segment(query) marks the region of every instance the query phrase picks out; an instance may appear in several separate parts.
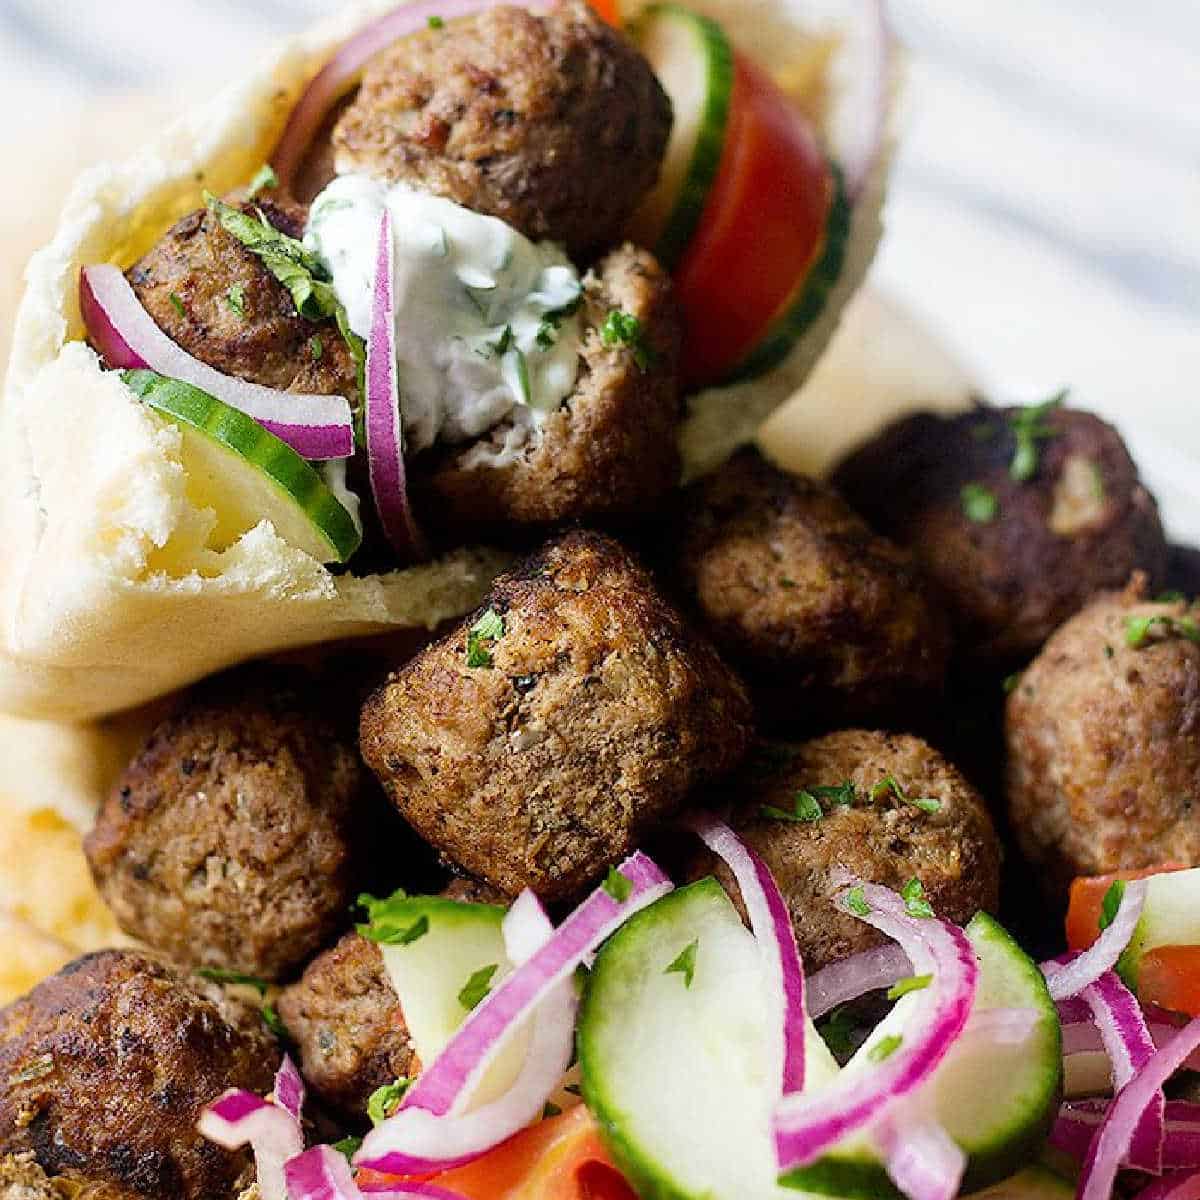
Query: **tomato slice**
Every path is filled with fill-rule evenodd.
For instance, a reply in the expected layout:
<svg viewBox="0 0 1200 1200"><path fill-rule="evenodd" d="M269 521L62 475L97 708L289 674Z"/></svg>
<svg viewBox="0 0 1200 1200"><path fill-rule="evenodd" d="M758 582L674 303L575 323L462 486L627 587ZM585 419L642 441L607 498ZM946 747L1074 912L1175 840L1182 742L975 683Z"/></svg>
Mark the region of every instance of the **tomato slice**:
<svg viewBox="0 0 1200 1200"><path fill-rule="evenodd" d="M590 7L607 23L618 28L622 27L622 22L618 0L588 0Z"/></svg>
<svg viewBox="0 0 1200 1200"><path fill-rule="evenodd" d="M1195 1017L1200 1015L1200 946L1162 946L1147 951L1142 957L1138 967L1137 986L1138 996L1143 1004L1155 1004L1162 1008Z"/></svg>
<svg viewBox="0 0 1200 1200"><path fill-rule="evenodd" d="M1075 951L1086 949L1098 938L1104 899L1114 881L1140 879L1163 873L1187 869L1183 864L1167 863L1149 868L1124 871L1098 876L1076 878L1071 885L1068 911L1066 918L1066 935L1069 948Z"/></svg>
<svg viewBox="0 0 1200 1200"><path fill-rule="evenodd" d="M798 294L820 252L836 190L833 174L810 125L765 73L738 54L723 159L698 228L676 272L676 288L686 321L684 361L689 387L718 382L745 359Z"/></svg>

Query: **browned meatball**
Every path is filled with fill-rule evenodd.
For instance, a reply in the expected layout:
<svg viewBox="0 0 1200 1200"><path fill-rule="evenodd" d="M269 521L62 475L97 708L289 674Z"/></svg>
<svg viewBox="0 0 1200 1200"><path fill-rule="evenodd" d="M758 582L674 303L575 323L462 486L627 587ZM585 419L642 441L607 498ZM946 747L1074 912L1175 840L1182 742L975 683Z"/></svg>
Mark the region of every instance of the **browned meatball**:
<svg viewBox="0 0 1200 1200"><path fill-rule="evenodd" d="M202 209L182 219L127 273L132 288L159 328L190 354L226 374L278 390L352 397L356 395L356 367L333 319L314 322L298 315L292 295L268 271L261 259L225 230L210 211ZM240 208L252 216L260 209L268 222L290 236L303 237L307 209L274 193L261 193Z"/></svg>
<svg viewBox="0 0 1200 1200"><path fill-rule="evenodd" d="M452 863L512 896L527 886L549 900L569 897L627 854L650 828L675 812L693 787L736 766L748 743L750 712L745 689L655 589L647 574L615 541L580 531L557 539L497 581L485 607L394 675L363 709L361 751L401 813Z"/></svg>
<svg viewBox="0 0 1200 1200"><path fill-rule="evenodd" d="M567 0L542 16L517 6L496 8L397 40L369 65L357 98L337 125L334 136L338 169L407 183L505 221L531 238L561 241L576 256L610 243L657 177L671 126L671 105L647 62L622 36L602 22L582 0Z"/></svg>
<svg viewBox="0 0 1200 1200"><path fill-rule="evenodd" d="M255 666L194 690L176 713L157 727L114 786L84 845L97 883L124 930L182 963L238 970L273 980L285 975L326 942L342 922L357 885L355 847L367 777L354 750L320 714L316 698L294 674Z"/></svg>
<svg viewBox="0 0 1200 1200"><path fill-rule="evenodd" d="M580 375L574 393L543 423L541 440L516 462L500 467L477 461L480 442L433 452L414 464L412 485L423 515L432 526L478 538L482 529L503 532L506 526L640 516L674 488L680 475L676 430L680 410L678 372L681 329L668 275L649 253L627 245L608 256L585 281L584 334ZM641 359L631 345L607 344L600 330L614 309L630 315L640 323L648 356ZM482 441L502 442L508 426L503 425Z"/></svg>
<svg viewBox="0 0 1200 1200"><path fill-rule="evenodd" d="M45 1173L92 1185L110 1184L112 1199L177 1197L187 1200L227 1200L239 1177L250 1169L249 1154L227 1152L204 1140L195 1128L201 1108L230 1086L269 1092L279 1055L265 1034L233 1023L216 1003L159 961L131 951L105 951L78 959L0 1013L0 1156L30 1153Z"/></svg>
<svg viewBox="0 0 1200 1200"><path fill-rule="evenodd" d="M912 701L941 691L949 649L949 624L930 599L910 554L877 535L826 485L778 471L754 450L746 450L681 496L679 523L672 529L677 577L719 647L756 687L761 719L771 725L792 727L882 714L897 715Z"/></svg>
<svg viewBox="0 0 1200 1200"><path fill-rule="evenodd" d="M1064 894L1071 877L1173 862L1200 866L1200 644L1200 608L1178 601L1158 604L1149 599L1144 578L1137 578L1124 592L1101 595L1055 633L1012 691L1007 706L1008 789L1011 823L1025 853L1043 869L1043 877Z"/></svg>
<svg viewBox="0 0 1200 1200"><path fill-rule="evenodd" d="M899 421L845 460L832 477L837 488L876 528L909 548L943 592L959 628L960 643L975 659L1004 662L1029 656L1096 591L1122 586L1132 570L1141 566L1160 579L1166 568L1167 548L1154 499L1139 482L1137 471L1117 431L1094 416L1075 409L981 409L948 418L924 413Z"/></svg>
<svg viewBox="0 0 1200 1200"><path fill-rule="evenodd" d="M768 745L716 795L733 803L732 825L765 860L785 896L806 969L815 970L885 941L878 931L833 907L838 869L897 890L914 878L921 882L926 898L938 916L963 924L979 910L996 911L999 896L1000 844L983 801L957 769L924 741L908 736L848 729L793 746ZM711 873L713 860L705 853L689 874ZM737 886L721 867L717 875L732 893ZM798 816L794 821L768 814L764 809ZM810 801L819 805L823 814L818 819Z"/></svg>

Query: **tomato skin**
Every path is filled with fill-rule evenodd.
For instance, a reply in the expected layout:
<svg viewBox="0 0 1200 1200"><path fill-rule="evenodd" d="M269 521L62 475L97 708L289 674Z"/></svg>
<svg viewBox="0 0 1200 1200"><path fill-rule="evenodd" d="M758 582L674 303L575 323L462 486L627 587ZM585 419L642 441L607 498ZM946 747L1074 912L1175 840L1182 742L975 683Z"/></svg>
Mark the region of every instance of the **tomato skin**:
<svg viewBox="0 0 1200 1200"><path fill-rule="evenodd" d="M720 168L696 232L675 273L676 291L686 320L684 367L689 388L717 383L746 358L800 290L823 247L826 224L837 191L832 171L810 125L763 71L738 54L724 151Z"/></svg>
<svg viewBox="0 0 1200 1200"><path fill-rule="evenodd" d="M588 0L590 7L607 23L620 29L623 24L620 11L619 0Z"/></svg>
<svg viewBox="0 0 1200 1200"><path fill-rule="evenodd" d="M1069 948L1074 951L1084 950L1098 938L1104 899L1112 884L1117 881L1141 879L1164 873L1187 869L1183 864L1166 863L1154 867L1116 872L1104 875L1077 878L1071 883L1069 904L1066 920L1066 935Z"/></svg>
<svg viewBox="0 0 1200 1200"><path fill-rule="evenodd" d="M1138 966L1137 991L1139 1000L1144 1004L1155 1004L1164 1009L1194 1017L1200 1015L1200 946L1164 946L1149 950L1142 957Z"/></svg>

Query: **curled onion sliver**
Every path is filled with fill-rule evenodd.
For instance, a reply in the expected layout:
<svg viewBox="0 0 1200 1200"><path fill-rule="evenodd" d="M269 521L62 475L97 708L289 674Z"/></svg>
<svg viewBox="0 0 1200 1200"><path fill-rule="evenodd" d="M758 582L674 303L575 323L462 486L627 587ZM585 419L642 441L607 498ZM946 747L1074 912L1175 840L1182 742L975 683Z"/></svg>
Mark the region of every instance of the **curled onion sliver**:
<svg viewBox="0 0 1200 1200"><path fill-rule="evenodd" d="M1089 948L1071 959L1065 966L1058 962L1053 965L1062 967L1046 977L1050 993L1055 1002L1075 997L1104 974L1114 968L1130 941L1143 909L1148 887L1146 879L1126 882L1120 905L1112 922Z"/></svg>
<svg viewBox="0 0 1200 1200"><path fill-rule="evenodd" d="M966 1156L941 1125L935 1119L923 1114L915 1114L900 1109L884 1118L872 1137L884 1158L885 1168L893 1183L911 1200L954 1200L958 1193L966 1166Z"/></svg>
<svg viewBox="0 0 1200 1200"><path fill-rule="evenodd" d="M402 1108L375 1130L364 1145L373 1169L396 1175L427 1175L457 1167L478 1158L535 1121L569 1069L574 1046L574 1036L579 1000L573 976L558 983L533 1011L533 1036L518 1076L504 1094L480 1108L458 1115L436 1116L420 1108ZM552 941L556 932L537 897L527 891L518 898L504 919L503 930L508 958L518 969Z"/></svg>
<svg viewBox="0 0 1200 1200"><path fill-rule="evenodd" d="M285 1054L275 1078L273 1093L274 1102L288 1113L299 1125L301 1121L306 1092L302 1076L290 1056Z"/></svg>
<svg viewBox="0 0 1200 1200"><path fill-rule="evenodd" d="M1164 1169L1172 1170L1200 1168L1200 1105L1188 1101L1168 1100L1165 1111L1165 1136L1163 1156ZM1089 1099L1062 1103L1049 1138L1050 1145L1072 1157L1081 1160L1086 1156L1089 1146L1111 1103L1108 1099Z"/></svg>
<svg viewBox="0 0 1200 1200"><path fill-rule="evenodd" d="M509 4L514 0L415 0L400 6L369 24L345 42L308 85L292 111L280 140L271 156L271 163L283 187L289 187L314 138L333 107L356 86L370 60L400 38L427 28L431 17L445 22ZM531 7L547 8L546 4Z"/></svg>
<svg viewBox="0 0 1200 1200"><path fill-rule="evenodd" d="M807 978L806 985L807 1005L811 1019L817 1020L842 1004L847 1003L871 991L888 988L912 974L912 967L903 949L893 942L863 951L825 967Z"/></svg>
<svg viewBox="0 0 1200 1200"><path fill-rule="evenodd" d="M166 377L188 383L249 416L305 458L318 461L349 457L355 450L349 401L339 396L298 394L276 390L223 374L189 354L164 333L141 304L125 276L115 265L85 266L80 276L80 308L90 339L111 369L150 369Z"/></svg>
<svg viewBox="0 0 1200 1200"><path fill-rule="evenodd" d="M698 813L683 820L730 869L735 878L763 960L768 1001L775 1011L769 1016L769 1026L774 1040L772 1078L775 1096L797 1093L803 1088L806 1020L804 975L801 960L787 906L765 862L727 826L708 815Z"/></svg>
<svg viewBox="0 0 1200 1200"><path fill-rule="evenodd" d="M395 341L394 252L390 211L385 210L379 226L371 328L367 347L365 421L369 477L377 511L385 533L402 562L426 557L424 540L411 511L407 491L402 415L400 405Z"/></svg>
<svg viewBox="0 0 1200 1200"><path fill-rule="evenodd" d="M781 1171L811 1163L845 1137L883 1118L894 1105L930 1078L968 1022L975 997L979 970L971 945L958 927L936 918L914 918L907 913L903 899L891 890L876 885L859 884L842 892L836 900L840 909L869 923L902 945L916 973L933 975L930 986L915 995L912 1018L902 1047L873 1068L858 1075L844 1075L818 1091L784 1097L776 1107L771 1128ZM859 889L870 910L864 915L850 908L848 896Z"/></svg>

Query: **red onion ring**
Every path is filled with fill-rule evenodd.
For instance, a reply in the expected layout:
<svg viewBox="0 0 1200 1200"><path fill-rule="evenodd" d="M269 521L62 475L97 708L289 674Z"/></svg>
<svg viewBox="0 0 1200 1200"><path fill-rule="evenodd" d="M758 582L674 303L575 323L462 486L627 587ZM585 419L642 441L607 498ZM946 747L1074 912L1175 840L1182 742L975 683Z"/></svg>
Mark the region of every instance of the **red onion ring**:
<svg viewBox="0 0 1200 1200"><path fill-rule="evenodd" d="M403 562L426 557L427 551L423 537L412 513L407 491L402 414L400 404L395 342L394 253L390 212L385 209L380 225L377 255L371 330L367 346L365 415L367 452L370 482L378 514L389 541Z"/></svg>
<svg viewBox="0 0 1200 1200"><path fill-rule="evenodd" d="M872 1137L884 1157L886 1170L893 1183L911 1200L953 1200L957 1197L966 1165L966 1156L941 1125L933 1118L900 1110L886 1116Z"/></svg>
<svg viewBox="0 0 1200 1200"><path fill-rule="evenodd" d="M900 943L917 973L933 975L931 986L917 994L911 1027L903 1046L879 1065L857 1076L843 1076L818 1091L784 1097L777 1106L772 1123L776 1152L781 1171L811 1163L848 1135L884 1117L898 1101L926 1081L942 1061L969 1020L978 981L978 967L971 945L958 927L936 918L912 918L899 895L878 885L858 884L837 896L839 909L857 916ZM859 888L870 909L867 914L855 913L848 903L848 895Z"/></svg>
<svg viewBox="0 0 1200 1200"><path fill-rule="evenodd" d="M271 163L283 187L289 187L321 125L333 107L357 85L366 66L374 56L401 38L428 27L430 17L448 21L509 4L513 0L417 0L402 5L368 25L344 43L307 86L293 110L271 158ZM556 0L551 0L545 5L528 7L551 7Z"/></svg>
<svg viewBox="0 0 1200 1200"><path fill-rule="evenodd" d="M1056 1002L1076 997L1088 986L1115 967L1121 955L1129 944L1145 903L1148 886L1146 879L1126 882L1120 905L1112 922L1089 948L1075 956L1064 967L1059 959L1043 965L1044 975L1048 965L1062 966L1047 978L1050 995Z"/></svg>
<svg viewBox="0 0 1200 1200"><path fill-rule="evenodd" d="M350 404L340 396L296 394L268 388L223 374L187 353L159 328L141 303L122 272L114 265L85 266L80 277L80 309L91 340L111 369L150 369L163 376L188 383L251 417L306 459L325 460L349 457L355 451Z"/></svg>
<svg viewBox="0 0 1200 1200"><path fill-rule="evenodd" d="M1106 1098L1066 1102L1061 1106L1049 1138L1050 1145L1075 1159L1082 1160L1086 1155L1094 1136L1111 1104ZM1165 1134L1163 1165L1165 1169L1183 1169L1200 1168L1200 1105L1188 1101L1168 1100L1165 1107Z"/></svg>
<svg viewBox="0 0 1200 1200"><path fill-rule="evenodd" d="M807 978L807 1004L810 1017L815 1021L842 1004L850 1002L869 992L889 988L897 982L912 975L912 966L902 948L893 942L861 952L851 957L825 967Z"/></svg>
<svg viewBox="0 0 1200 1200"><path fill-rule="evenodd" d="M736 880L763 959L767 994L776 1011L769 1017L769 1027L776 1035L771 1076L775 1096L793 1094L803 1089L805 1065L805 1030L807 1024L803 968L787 906L764 860L728 827L709 815L699 814L686 818L683 824L697 834L705 844L727 864Z"/></svg>

